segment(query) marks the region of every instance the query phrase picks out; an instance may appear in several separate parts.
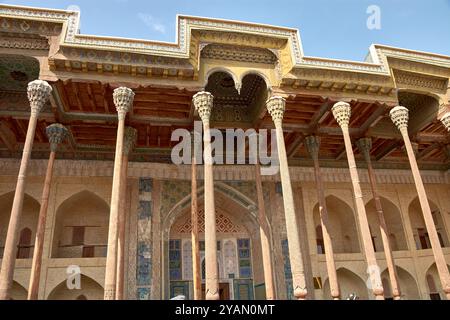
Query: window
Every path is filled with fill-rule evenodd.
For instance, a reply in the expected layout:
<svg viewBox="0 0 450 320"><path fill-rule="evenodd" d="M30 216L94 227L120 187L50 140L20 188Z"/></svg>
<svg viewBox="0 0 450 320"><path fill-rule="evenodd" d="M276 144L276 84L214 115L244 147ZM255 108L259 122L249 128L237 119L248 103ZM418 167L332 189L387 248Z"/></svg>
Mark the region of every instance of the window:
<svg viewBox="0 0 450 320"><path fill-rule="evenodd" d="M421 250L422 249L427 249L431 248L428 234L424 228L418 228L418 233L420 245Z"/></svg>
<svg viewBox="0 0 450 320"><path fill-rule="evenodd" d="M441 298L436 286L433 276L430 274L428 274L426 278L428 286L430 299L433 300L441 300Z"/></svg>
<svg viewBox="0 0 450 320"><path fill-rule="evenodd" d="M21 230L20 235L17 254L17 259L26 259L30 258L31 246L31 236L32 232L29 228L25 228Z"/></svg>
<svg viewBox="0 0 450 320"><path fill-rule="evenodd" d="M84 244L85 232L85 227L83 226L74 226L72 232L72 245L77 246L82 245Z"/></svg>
<svg viewBox="0 0 450 320"><path fill-rule="evenodd" d="M316 229L316 237L317 253L319 254L323 254L325 253L324 242L323 237L322 228L319 224Z"/></svg>
<svg viewBox="0 0 450 320"><path fill-rule="evenodd" d="M82 257L84 258L88 258L95 257L95 246L83 246L82 253Z"/></svg>

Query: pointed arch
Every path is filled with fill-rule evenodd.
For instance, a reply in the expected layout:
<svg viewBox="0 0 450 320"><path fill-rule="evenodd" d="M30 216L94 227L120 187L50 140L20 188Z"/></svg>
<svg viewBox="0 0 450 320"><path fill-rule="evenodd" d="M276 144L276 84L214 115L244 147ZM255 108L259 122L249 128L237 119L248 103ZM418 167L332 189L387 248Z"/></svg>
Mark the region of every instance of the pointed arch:
<svg viewBox="0 0 450 320"><path fill-rule="evenodd" d="M104 296L104 290L102 286L96 281L88 276L81 274L80 285L81 289L71 289L67 288L66 280L64 280L57 285L50 293L47 299L50 300L81 300L79 296L84 296L85 300L103 300Z"/></svg>
<svg viewBox="0 0 450 320"><path fill-rule="evenodd" d="M55 231L53 237L52 258L101 257L106 255L106 249L108 233L109 215L110 209L108 204L101 198L91 191L83 190L73 195L60 204L56 212L55 227Z"/></svg>
<svg viewBox="0 0 450 320"><path fill-rule="evenodd" d="M396 266L397 275L401 293L401 300L416 300L420 299L420 295L418 287L417 282L411 273L405 269L398 266ZM391 289L388 269L387 268L380 274L383 282L383 286L386 292L386 288ZM390 295L385 294L386 297L392 297L392 291L387 291ZM384 284L388 284L387 288Z"/></svg>
<svg viewBox="0 0 450 320"><path fill-rule="evenodd" d="M412 231L416 245L416 249L420 250L423 249L430 249L431 245L428 234L423 217L423 213L421 209L420 204L418 197L415 197L409 205L408 209ZM433 218L434 223L437 231L440 243L442 247L448 247L450 246L448 234L445 224L442 217L440 208L432 201L428 199Z"/></svg>
<svg viewBox="0 0 450 320"><path fill-rule="evenodd" d="M256 214L256 210L257 206L255 202L239 191L232 187L222 182L216 181L214 183L214 191L222 194L244 209L248 213L251 220L258 225L257 220ZM162 222L162 226L165 234L167 236L169 232L170 227L177 218L183 213L185 209L189 207L191 203L191 194L189 194L173 206L169 211ZM203 200L204 194L204 186L198 189L197 195L199 204Z"/></svg>
<svg viewBox="0 0 450 320"><path fill-rule="evenodd" d="M389 233L390 243L392 251L408 250L403 223L400 211L396 205L385 197L380 197L381 206L383 210L384 217L387 227ZM372 199L365 205L369 224L375 248L377 252L382 252L384 251L378 215L374 199Z"/></svg>
<svg viewBox="0 0 450 320"><path fill-rule="evenodd" d="M351 294L356 294L360 300L368 300L368 291L367 286L364 280L352 271L346 268L339 268L337 271L337 276L341 294L341 299L345 299ZM323 295L325 300L331 300L330 287L329 283L329 279L327 278L323 286Z"/></svg>
<svg viewBox="0 0 450 320"><path fill-rule="evenodd" d="M360 246L354 213L352 208L344 201L333 195L326 196L326 202L328 213L330 234L332 241L333 249L335 253L356 253L360 252ZM321 226L319 210L319 205L318 203L314 206L313 213L313 217L316 235L316 239L323 239L322 235L316 234L322 229L317 227Z"/></svg>
<svg viewBox="0 0 450 320"><path fill-rule="evenodd" d="M424 282L425 280L427 290L428 298L431 300L445 300L446 295L443 290L439 275L437 268L436 263L432 263L432 265L426 270ZM450 265L447 265L447 266L450 271Z"/></svg>
<svg viewBox="0 0 450 320"><path fill-rule="evenodd" d="M206 89L206 85L207 86L211 76L216 73L222 73L226 74L233 79L234 85L241 82L237 75L228 68L224 67L220 66L222 67L215 67L207 71L206 75L205 76L205 81L204 86Z"/></svg>
<svg viewBox="0 0 450 320"><path fill-rule="evenodd" d="M252 69L251 69L244 72L240 75L240 79L239 82L242 83L243 83L245 77L252 74L260 77L265 82L266 88L267 90L271 90L272 86L270 80L267 75L262 72L258 70Z"/></svg>
<svg viewBox="0 0 450 320"><path fill-rule="evenodd" d="M36 230L39 216L40 204L36 199L27 193L25 193L24 198L21 217L20 221L19 230L26 232L26 235L29 240L27 245L28 249L21 250L21 257L25 258L29 258L32 252L31 248L34 242L34 237ZM15 191L10 191L0 196L0 259L3 255L3 248L5 244L10 217ZM20 235L17 239L17 245L19 245L20 239ZM27 257L26 251L30 252Z"/></svg>

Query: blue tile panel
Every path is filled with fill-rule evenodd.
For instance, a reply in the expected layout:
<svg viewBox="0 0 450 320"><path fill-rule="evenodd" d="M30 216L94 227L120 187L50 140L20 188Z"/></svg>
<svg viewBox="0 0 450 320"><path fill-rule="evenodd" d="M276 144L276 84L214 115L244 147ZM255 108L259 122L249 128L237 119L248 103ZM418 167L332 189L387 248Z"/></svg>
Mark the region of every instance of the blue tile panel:
<svg viewBox="0 0 450 320"><path fill-rule="evenodd" d="M290 261L289 252L288 241L289 240L285 239L281 241L282 252L284 263L284 271L285 279L287 294L288 299L291 300L293 299L293 288L292 275Z"/></svg>
<svg viewBox="0 0 450 320"><path fill-rule="evenodd" d="M153 180L150 178L145 177L141 177L139 180L139 193L147 192L151 192L152 190L153 184Z"/></svg>
<svg viewBox="0 0 450 320"><path fill-rule="evenodd" d="M171 281L174 280L181 280L182 278L182 261L181 244L181 240L170 240L169 243L169 276Z"/></svg>
<svg viewBox="0 0 450 320"><path fill-rule="evenodd" d="M150 254L150 246L146 243L142 241L138 242L137 265L137 286L147 286L151 285L151 259L149 258Z"/></svg>
<svg viewBox="0 0 450 320"><path fill-rule="evenodd" d="M238 239L237 242L238 246L238 250L239 270L240 278L252 278L251 257L250 239Z"/></svg>
<svg viewBox="0 0 450 320"><path fill-rule="evenodd" d="M150 201L139 201L138 214L139 220L150 219L152 215L152 202Z"/></svg>
<svg viewBox="0 0 450 320"><path fill-rule="evenodd" d="M137 288L137 300L149 300L150 298L150 288Z"/></svg>

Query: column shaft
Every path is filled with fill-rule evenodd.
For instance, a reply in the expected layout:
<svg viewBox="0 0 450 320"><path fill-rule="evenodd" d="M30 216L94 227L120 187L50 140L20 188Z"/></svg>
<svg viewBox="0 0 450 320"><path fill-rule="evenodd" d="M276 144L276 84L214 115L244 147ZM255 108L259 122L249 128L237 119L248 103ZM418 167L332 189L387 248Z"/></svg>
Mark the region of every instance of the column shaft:
<svg viewBox="0 0 450 320"><path fill-rule="evenodd" d="M118 221L119 206L120 198L120 180L122 167L124 131L124 117L119 116L119 120L117 134L116 149L114 167L114 171L112 188L111 205L109 221L109 227L108 240L107 253L105 277L105 291L104 300L115 300L116 282L117 252Z"/></svg>
<svg viewBox="0 0 450 320"><path fill-rule="evenodd" d="M193 276L193 280L194 300L202 300L202 290L200 260L199 240L198 217L197 185L197 174L196 157L194 151L192 156L191 189L191 222L192 228L191 232L192 246L192 258Z"/></svg>
<svg viewBox="0 0 450 320"><path fill-rule="evenodd" d="M119 206L118 229L118 235L117 258L117 269L116 292L116 300L124 300L124 280L125 258L125 238L126 216L127 183L128 159L128 155L124 152L122 160L122 165L120 183L120 199Z"/></svg>
<svg viewBox="0 0 450 320"><path fill-rule="evenodd" d="M17 250L17 240L22 212L28 165L31 154L35 133L38 115L38 113L32 111L29 122L18 176L8 229L5 244L0 275L0 300L8 300L12 285L16 258Z"/></svg>
<svg viewBox="0 0 450 320"><path fill-rule="evenodd" d="M383 248L385 253L386 259L392 291L393 296L394 300L401 300L401 293L398 278L391 247L389 239L389 234L387 226L385 220L384 214L379 196L377 191L375 174L374 174L371 161L370 156L366 157L366 162L368 166L368 172L371 188L372 193L375 203L377 214L379 220L381 235L382 236Z"/></svg>
<svg viewBox="0 0 450 320"><path fill-rule="evenodd" d="M267 222L265 207L263 190L262 186L260 166L258 160L255 166L256 187L258 202L258 218L260 226L260 233L262 253L264 276L265 281L266 299L268 300L272 300L276 299L275 292L273 277L272 262L270 242L270 233L269 226Z"/></svg>
<svg viewBox="0 0 450 320"><path fill-rule="evenodd" d="M205 194L204 198L205 204L204 203L205 225L205 264L206 300L219 300L219 283L218 274L217 251L216 228L216 220L214 196L213 165L209 120L207 121L203 121L204 137L204 190Z"/></svg>
<svg viewBox="0 0 450 320"><path fill-rule="evenodd" d="M45 229L47 215L49 196L53 173L53 169L56 152L51 150L49 157L42 196L35 241L29 288L28 293L28 300L36 300L38 299L41 270L42 257L44 241Z"/></svg>
<svg viewBox="0 0 450 320"><path fill-rule="evenodd" d="M294 292L295 297L300 300L306 299L307 293L306 283L304 270L303 259L298 231L298 227L293 198L292 189L289 171L283 132L282 128L281 121L275 121L276 132L278 151L280 166L280 176L282 187L286 226L291 267Z"/></svg>
<svg viewBox="0 0 450 320"><path fill-rule="evenodd" d="M450 276L443 251L441 247L429 204L424 186L417 163L408 133L407 128L403 128L400 130L404 140L411 168L419 199L420 204L423 214L424 220L429 237L442 286L448 300L450 300Z"/></svg>
<svg viewBox="0 0 450 320"><path fill-rule="evenodd" d="M335 300L340 300L340 290L339 286L334 258L334 252L331 238L329 230L329 222L326 201L324 194L323 182L322 182L318 156L313 155L314 168L317 193L319 205L319 212L321 223L323 237L324 247L326 262L327 271L329 279L330 289L331 293L331 297Z"/></svg>
<svg viewBox="0 0 450 320"><path fill-rule="evenodd" d="M360 183L355 160L351 141L348 126L345 125L340 127L342 128L348 162L352 183L358 220L363 242L363 247L368 267L368 271L373 293L374 293L376 300L383 300L384 298L379 266L377 264L375 253L372 242L369 226L361 191Z"/></svg>

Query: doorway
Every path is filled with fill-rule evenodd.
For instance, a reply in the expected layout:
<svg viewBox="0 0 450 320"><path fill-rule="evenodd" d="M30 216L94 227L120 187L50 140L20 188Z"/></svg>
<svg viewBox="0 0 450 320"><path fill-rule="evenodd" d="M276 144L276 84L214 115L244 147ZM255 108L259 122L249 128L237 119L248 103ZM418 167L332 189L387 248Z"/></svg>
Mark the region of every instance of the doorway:
<svg viewBox="0 0 450 320"><path fill-rule="evenodd" d="M222 300L230 300L230 292L229 283L219 283L219 299ZM205 284L202 284L202 299L205 300Z"/></svg>

